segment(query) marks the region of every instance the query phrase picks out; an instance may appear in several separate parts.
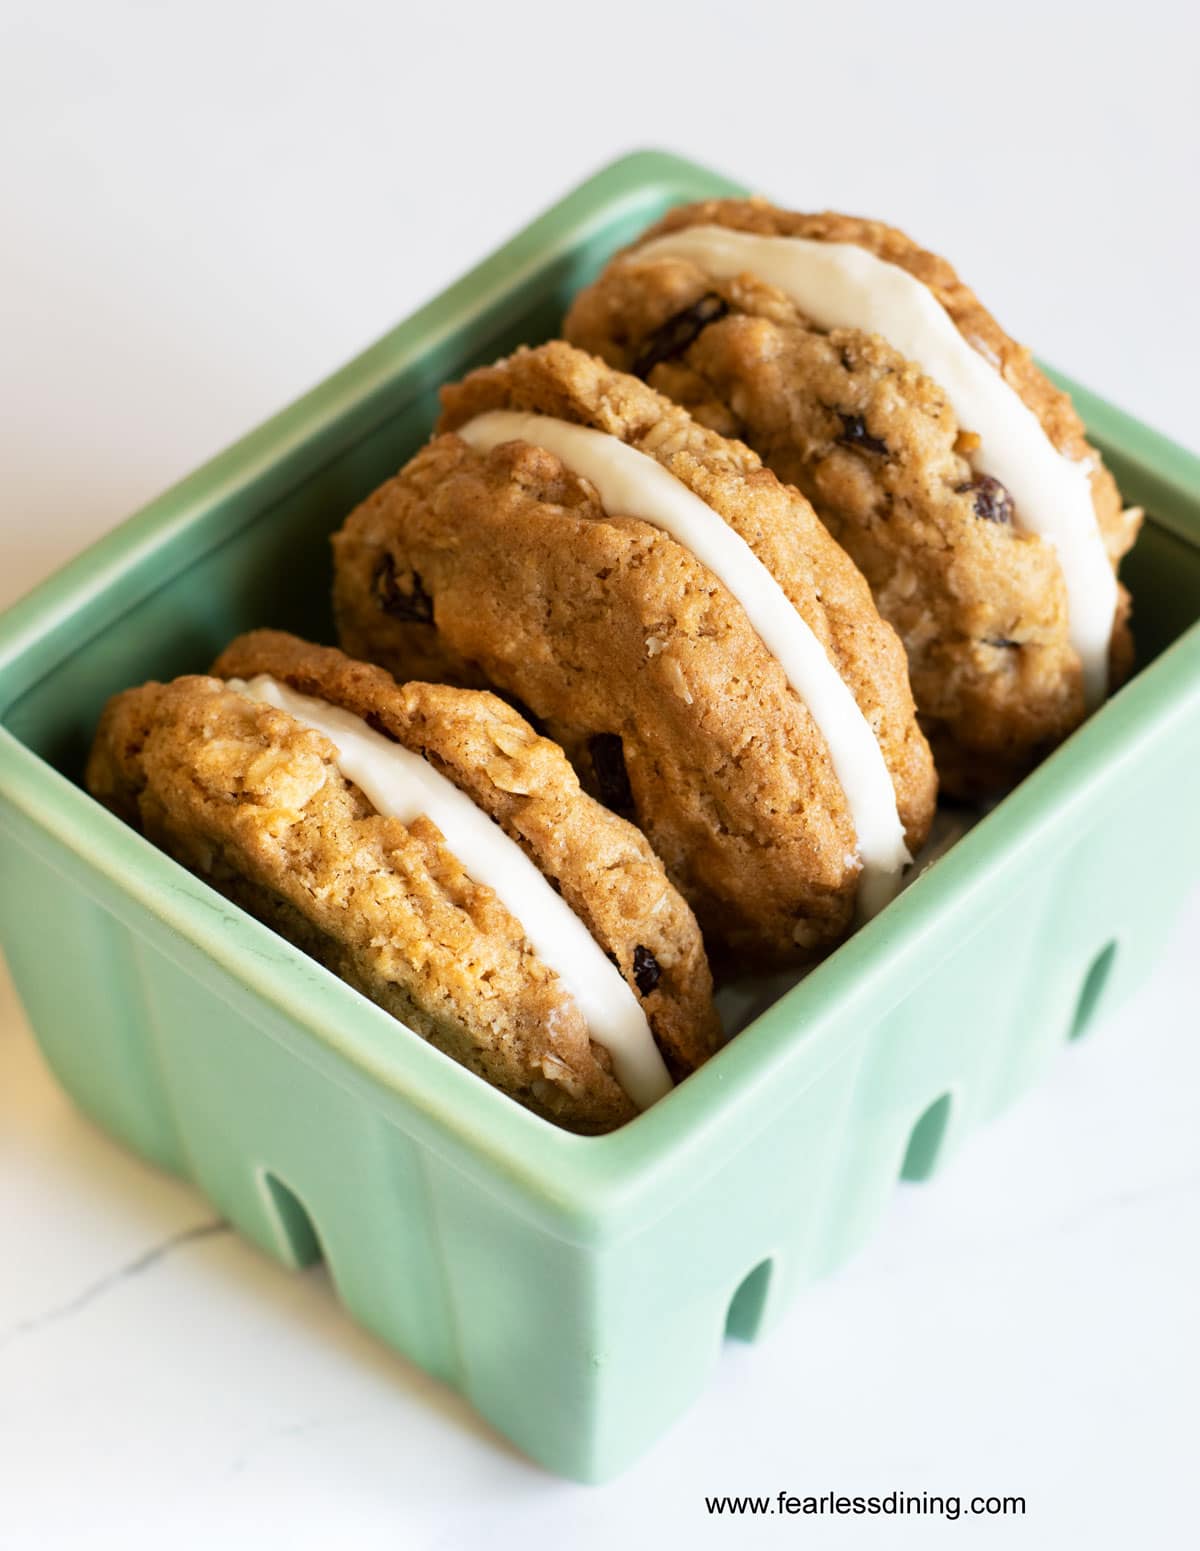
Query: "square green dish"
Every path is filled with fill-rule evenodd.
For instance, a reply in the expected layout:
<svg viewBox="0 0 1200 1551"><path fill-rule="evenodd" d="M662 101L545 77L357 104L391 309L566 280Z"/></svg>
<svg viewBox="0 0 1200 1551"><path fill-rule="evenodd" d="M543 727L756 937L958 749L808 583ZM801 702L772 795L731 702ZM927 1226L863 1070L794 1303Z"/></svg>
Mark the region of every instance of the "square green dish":
<svg viewBox="0 0 1200 1551"><path fill-rule="evenodd" d="M429 434L440 383L519 344L553 336L569 299L618 247L674 203L738 189L716 175L667 155L643 152L608 167L343 370L125 523L0 618L0 933L19 993L50 1066L83 1110L152 1162L191 1178L250 1240L291 1266L324 1257L347 1310L388 1343L462 1392L499 1429L551 1470L587 1481L611 1477L641 1454L702 1388L726 1335L758 1339L806 1283L851 1255L883 1211L897 1176L927 1178L971 1130L1028 1088L1064 1044L1142 979L1200 865L1200 461L1080 389L1071 392L1127 496L1152 515L1123 572L1135 597L1140 670L1098 714L902 894L664 1101L612 1136L583 1139L555 1129L480 1082L130 831L77 784L100 707L115 690L204 667L237 631L268 624L330 641L328 533Z"/></svg>

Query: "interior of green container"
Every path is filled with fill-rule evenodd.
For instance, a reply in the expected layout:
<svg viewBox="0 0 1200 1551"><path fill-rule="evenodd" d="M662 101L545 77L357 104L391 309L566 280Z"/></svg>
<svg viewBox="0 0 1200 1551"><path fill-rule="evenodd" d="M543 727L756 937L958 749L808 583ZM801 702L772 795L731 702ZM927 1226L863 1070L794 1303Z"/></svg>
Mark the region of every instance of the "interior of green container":
<svg viewBox="0 0 1200 1551"><path fill-rule="evenodd" d="M232 636L251 627L276 626L325 642L334 640L329 598L331 567L328 539L354 505L400 466L429 433L437 414L437 385L518 345L553 338L570 297L595 274L608 256L674 201L667 191L622 203L606 222L592 220L569 251L525 273L524 281L413 359L403 328L375 347L374 356L396 353L396 369L360 403L349 398L336 423L321 434L332 455L288 487L277 471L236 497L246 516L233 526L218 504L188 525L187 541L161 546L142 558L121 583L58 625L46 672L0 713L11 732L62 772L77 780L101 707L109 695L133 684L203 670ZM1200 548L1179 535L1200 530L1196 507L1172 485L1148 472L1127 449L1100 442L1128 500L1146 505L1150 518L1122 573L1133 595L1140 669L1200 618ZM318 408L330 396L328 386L315 394Z"/></svg>

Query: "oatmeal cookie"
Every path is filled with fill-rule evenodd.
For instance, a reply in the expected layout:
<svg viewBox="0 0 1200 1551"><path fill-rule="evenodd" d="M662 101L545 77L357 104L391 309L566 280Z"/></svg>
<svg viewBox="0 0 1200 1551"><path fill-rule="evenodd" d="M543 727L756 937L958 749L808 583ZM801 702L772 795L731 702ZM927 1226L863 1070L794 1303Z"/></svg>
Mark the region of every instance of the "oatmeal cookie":
<svg viewBox="0 0 1200 1551"><path fill-rule="evenodd" d="M221 892L263 920L440 1049L536 1112L574 1130L599 1133L629 1120L647 1099L618 1080L623 1061L661 1087L695 1069L719 1044L710 975L696 921L638 830L584 794L564 754L493 694L422 683L397 684L386 672L278 632L260 631L234 640L207 675L144 685L114 697L103 714L85 776L92 793ZM419 798L405 818L379 809L377 789L398 756L466 809L509 874L527 871L543 895L539 932L509 909L509 884L471 872ZM557 911L569 916L598 962L580 970L578 942L564 937L569 965L545 949L547 934L558 930ZM607 1047L607 1018L644 1046L622 1056ZM588 994L605 999L604 1020L583 1012L576 981L589 973ZM344 717L358 732L328 731L313 707ZM383 764L368 767L352 755L355 737Z"/></svg>
<svg viewBox="0 0 1200 1551"><path fill-rule="evenodd" d="M725 199L676 208L616 258L574 302L564 328L569 340L645 380L713 429L749 443L778 475L801 490L867 577L880 611L905 641L916 702L946 790L962 797L1003 789L1059 742L1132 666L1128 595L1112 580L1116 565L1135 538L1141 513L1127 510L1067 397L1000 328L946 262L882 223L833 214L798 215L757 200ZM807 250L812 270L798 271L788 251ZM848 281L829 267L848 248ZM1060 534L1068 517L1075 523L1069 545Z"/></svg>
<svg viewBox="0 0 1200 1551"><path fill-rule="evenodd" d="M900 641L877 613L861 574L824 530L805 498L776 479L753 452L708 430L644 384L559 341L480 370L444 390L440 434L357 509L335 537L335 612L344 649L403 674L492 686L527 708L569 753L589 790L640 825L699 916L709 942L744 962L790 964L835 941L849 926L877 832L894 833L891 856L922 844L934 810L935 782L928 746L917 727ZM799 692L791 653L801 648L812 683Z"/></svg>

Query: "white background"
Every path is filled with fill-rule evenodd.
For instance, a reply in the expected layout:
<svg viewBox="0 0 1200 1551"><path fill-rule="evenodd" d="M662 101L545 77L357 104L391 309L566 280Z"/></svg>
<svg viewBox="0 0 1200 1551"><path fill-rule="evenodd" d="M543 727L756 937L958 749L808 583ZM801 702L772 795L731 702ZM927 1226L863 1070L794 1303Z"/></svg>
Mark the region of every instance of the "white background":
<svg viewBox="0 0 1200 1551"><path fill-rule="evenodd" d="M1193 447L1199 447L1196 12L1177 5L752 4L537 6L7 4L0 11L0 597L6 603L136 506L337 366L604 161L639 144L679 149L803 208L829 206L893 219L956 263L1010 330L1095 389ZM591 1490L554 1481L515 1455L456 1399L344 1321L319 1270L292 1278L225 1233L169 1242L213 1214L195 1194L132 1160L76 1116L45 1075L6 982L0 981L0 1548L85 1545L477 1547L557 1545L1184 1546L1195 1532L1197 1232L1200 1202L1197 898L1146 993L1060 1062L1050 1079L925 1188L900 1188L887 1224L857 1262L810 1293L766 1347L730 1347L708 1396L640 1466L615 1485ZM1024 1493L1024 1521L709 1520L705 1492L884 1492Z"/></svg>

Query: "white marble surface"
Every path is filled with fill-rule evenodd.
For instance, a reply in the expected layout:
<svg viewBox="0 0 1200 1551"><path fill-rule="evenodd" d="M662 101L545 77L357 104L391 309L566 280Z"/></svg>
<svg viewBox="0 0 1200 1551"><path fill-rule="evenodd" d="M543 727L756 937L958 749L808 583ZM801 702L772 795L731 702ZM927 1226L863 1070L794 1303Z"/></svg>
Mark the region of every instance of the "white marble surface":
<svg viewBox="0 0 1200 1551"><path fill-rule="evenodd" d="M0 604L10 600L139 503L327 372L592 168L632 144L664 143L736 172L791 201L890 215L953 256L1013 330L1096 389L1197 446L1194 154L1196 15L1165 3L1089 6L1086 34L1069 6L1012 4L984 36L960 5L805 9L695 4L686 12L612 3L566 38L566 7L233 6L35 5L9 0L0 24ZM1194 1527L1200 1200L1198 893L1142 996L1060 1060L1047 1083L973 1143L934 1184L901 1188L881 1233L855 1263L811 1292L766 1347L730 1347L706 1398L636 1470L600 1490L555 1482L517 1456L457 1400L344 1320L319 1269L292 1277L218 1227L202 1198L132 1159L76 1115L46 1075L6 981L0 988L0 1548L379 1545L400 1548L557 1545L1183 1546ZM712 1520L705 1493L891 1490L1024 1493L1025 1520Z"/></svg>

